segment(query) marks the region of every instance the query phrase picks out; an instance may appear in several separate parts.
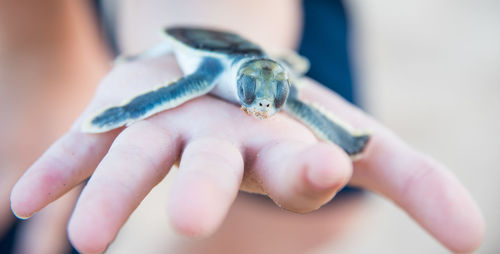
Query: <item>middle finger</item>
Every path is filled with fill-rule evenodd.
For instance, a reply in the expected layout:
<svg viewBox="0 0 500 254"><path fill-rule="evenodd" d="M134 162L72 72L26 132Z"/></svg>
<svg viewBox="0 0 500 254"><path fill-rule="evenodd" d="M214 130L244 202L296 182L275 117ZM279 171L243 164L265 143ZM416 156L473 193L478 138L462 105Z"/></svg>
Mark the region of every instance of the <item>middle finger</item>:
<svg viewBox="0 0 500 254"><path fill-rule="evenodd" d="M69 225L69 231L70 239L76 248L84 252L102 252L115 236L132 212L150 191L165 175L178 157L181 143L178 139L178 135L160 127L150 120L138 122L127 128L116 138L110 149L95 171L81 195Z"/></svg>

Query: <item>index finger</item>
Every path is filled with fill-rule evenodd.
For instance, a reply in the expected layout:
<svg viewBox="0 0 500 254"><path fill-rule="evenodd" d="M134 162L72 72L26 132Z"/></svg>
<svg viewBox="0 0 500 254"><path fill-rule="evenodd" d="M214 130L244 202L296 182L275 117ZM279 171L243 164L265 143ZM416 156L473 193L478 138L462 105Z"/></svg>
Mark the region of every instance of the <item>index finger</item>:
<svg viewBox="0 0 500 254"><path fill-rule="evenodd" d="M32 215L63 195L92 174L93 171L108 149L112 141L117 134L117 131L108 133L101 135L90 135L74 130L68 132L51 146L24 174L18 181L12 190L11 195L11 209L18 218L27 218L32 216Z"/></svg>
<svg viewBox="0 0 500 254"><path fill-rule="evenodd" d="M458 252L469 252L477 249L482 241L484 230L484 224L482 216L477 206L468 192L448 169L431 158L414 150L389 130L341 98L312 81L302 92L303 97L319 103L343 119L347 120L357 128L364 129L369 129L373 132L373 136L367 146L362 158L354 163L354 172L350 184L368 189L381 194L392 200L403 209L440 242L453 251Z"/></svg>
<svg viewBox="0 0 500 254"><path fill-rule="evenodd" d="M101 83L96 96L87 109L76 122L71 130L53 144L25 173L18 181L11 192L11 209L18 218L27 218L61 196L82 181L90 176L108 150L112 142L122 129L115 130L97 135L81 133L80 128L81 122L104 106L115 104L138 92L165 82L180 73L173 57L165 55L157 58L139 61L120 65L115 68L105 77Z"/></svg>

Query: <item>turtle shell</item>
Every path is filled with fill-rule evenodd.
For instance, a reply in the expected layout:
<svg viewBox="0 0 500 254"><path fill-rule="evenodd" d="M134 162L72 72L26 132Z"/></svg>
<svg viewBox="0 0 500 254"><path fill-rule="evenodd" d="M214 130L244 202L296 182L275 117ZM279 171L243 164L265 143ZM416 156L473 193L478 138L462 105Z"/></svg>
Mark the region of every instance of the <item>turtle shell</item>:
<svg viewBox="0 0 500 254"><path fill-rule="evenodd" d="M199 50L236 56L263 56L264 54L263 50L257 45L247 40L236 34L229 32L200 28L178 27L172 27L165 30L166 33L174 39L189 47Z"/></svg>

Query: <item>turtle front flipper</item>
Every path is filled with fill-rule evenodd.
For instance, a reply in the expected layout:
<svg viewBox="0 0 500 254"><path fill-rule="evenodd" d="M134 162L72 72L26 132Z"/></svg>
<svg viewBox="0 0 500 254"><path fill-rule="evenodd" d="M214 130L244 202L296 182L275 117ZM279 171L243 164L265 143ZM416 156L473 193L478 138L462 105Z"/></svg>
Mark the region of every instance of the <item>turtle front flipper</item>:
<svg viewBox="0 0 500 254"><path fill-rule="evenodd" d="M159 112L178 106L189 100L208 93L214 86L218 76L223 72L223 66L217 59L211 58L205 58L195 72L165 86L160 87L154 90L146 92L130 99L121 105L108 108L88 120L82 127L82 132L93 133L102 133L131 123L148 117Z"/></svg>
<svg viewBox="0 0 500 254"><path fill-rule="evenodd" d="M350 126L335 117L330 113L316 105L307 103L302 101L296 97L290 95L284 107L285 111L310 128L315 133L318 138L332 142L341 147L353 160L358 159L370 138L370 134L366 133L356 133L352 131Z"/></svg>

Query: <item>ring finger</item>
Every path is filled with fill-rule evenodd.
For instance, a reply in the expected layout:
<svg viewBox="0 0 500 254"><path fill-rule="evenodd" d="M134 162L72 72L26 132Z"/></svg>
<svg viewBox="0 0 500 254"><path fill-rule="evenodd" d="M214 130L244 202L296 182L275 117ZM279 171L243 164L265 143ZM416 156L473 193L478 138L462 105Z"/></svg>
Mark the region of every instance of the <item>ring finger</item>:
<svg viewBox="0 0 500 254"><path fill-rule="evenodd" d="M227 140L218 138L208 137L210 138L198 138L189 143L186 147L183 153L178 173L173 187L170 193L169 204L169 215L173 225L182 233L192 236L205 236L215 231L225 216L236 196L240 185L243 173L243 159L238 147Z"/></svg>

